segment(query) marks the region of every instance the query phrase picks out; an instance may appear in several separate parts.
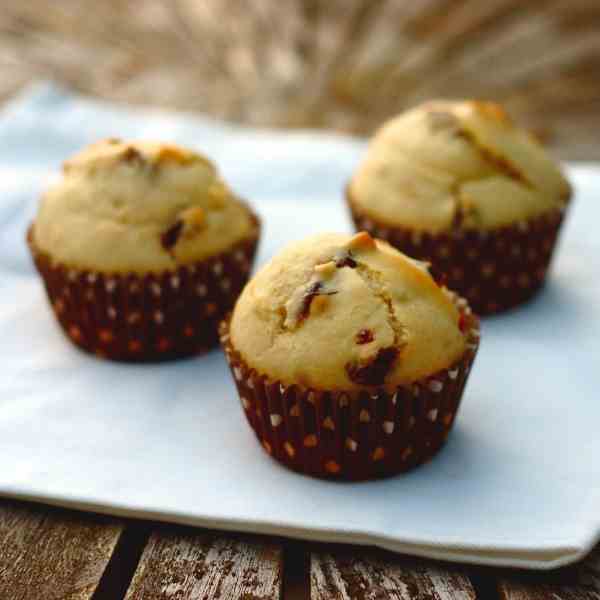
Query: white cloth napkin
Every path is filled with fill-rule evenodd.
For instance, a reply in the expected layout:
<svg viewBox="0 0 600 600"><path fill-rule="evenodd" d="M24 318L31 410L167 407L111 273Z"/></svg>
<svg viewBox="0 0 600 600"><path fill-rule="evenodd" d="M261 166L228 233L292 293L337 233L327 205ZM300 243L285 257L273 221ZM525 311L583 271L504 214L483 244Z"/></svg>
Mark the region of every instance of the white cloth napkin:
<svg viewBox="0 0 600 600"><path fill-rule="evenodd" d="M461 561L545 568L573 561L590 549L600 531L600 392L596 379L600 362L600 240L596 229L600 218L600 169L580 165L569 169L577 192L553 274L544 292L528 306L485 321L480 352L455 430L443 452L433 462L404 476L378 482L345 484L317 481L288 472L271 461L259 448L245 422L222 356L217 350L204 357L163 365L139 366L113 364L79 353L62 336L50 312L23 239L41 191L58 172L60 163L84 144L108 136L161 139L195 146L215 160L227 181L256 207L265 222L259 262L263 262L287 241L320 230L351 230L342 201L342 188L364 150L364 142L332 134L254 130L193 116L115 106L74 96L52 84L40 84L10 103L0 115L0 494L119 514L314 539L374 544L402 552Z"/></svg>

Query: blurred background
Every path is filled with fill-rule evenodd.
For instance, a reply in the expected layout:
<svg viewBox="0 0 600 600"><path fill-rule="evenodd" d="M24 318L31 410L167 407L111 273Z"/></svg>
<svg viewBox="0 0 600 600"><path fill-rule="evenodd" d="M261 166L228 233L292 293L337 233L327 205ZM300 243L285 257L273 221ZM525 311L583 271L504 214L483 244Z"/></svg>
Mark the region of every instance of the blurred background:
<svg viewBox="0 0 600 600"><path fill-rule="evenodd" d="M504 102L510 113L540 137L560 158L600 160L600 0L201 0L2 0L0 7L0 100L6 100L35 79L53 79L84 93L116 101L204 112L231 120L269 126L326 128L363 135L371 133L383 120L409 106L433 97L476 97Z"/></svg>

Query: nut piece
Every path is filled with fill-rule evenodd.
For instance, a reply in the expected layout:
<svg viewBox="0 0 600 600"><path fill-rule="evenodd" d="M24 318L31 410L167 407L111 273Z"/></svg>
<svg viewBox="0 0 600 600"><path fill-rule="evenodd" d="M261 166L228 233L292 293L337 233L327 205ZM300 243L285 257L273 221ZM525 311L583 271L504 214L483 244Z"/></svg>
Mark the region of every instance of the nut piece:
<svg viewBox="0 0 600 600"><path fill-rule="evenodd" d="M359 250L374 249L375 247L375 241L368 232L362 231L353 236L348 243L349 250L355 249Z"/></svg>
<svg viewBox="0 0 600 600"><path fill-rule="evenodd" d="M188 227L196 229L201 229L205 225L206 221L206 216L204 210L200 207L190 207L181 213L180 217Z"/></svg>
<svg viewBox="0 0 600 600"><path fill-rule="evenodd" d="M478 113L483 116L495 121L503 123L507 125L512 125L513 123L510 117L503 107L495 102L485 101L479 101L475 100L469 102L474 112Z"/></svg>
<svg viewBox="0 0 600 600"><path fill-rule="evenodd" d="M155 161L159 166L161 163L172 162L182 165L190 164L196 160L196 155L189 151L173 145L163 145L157 153Z"/></svg>
<svg viewBox="0 0 600 600"><path fill-rule="evenodd" d="M314 271L320 275L321 277L326 278L331 277L335 272L336 268L336 264L333 260L325 263L319 264L314 267Z"/></svg>

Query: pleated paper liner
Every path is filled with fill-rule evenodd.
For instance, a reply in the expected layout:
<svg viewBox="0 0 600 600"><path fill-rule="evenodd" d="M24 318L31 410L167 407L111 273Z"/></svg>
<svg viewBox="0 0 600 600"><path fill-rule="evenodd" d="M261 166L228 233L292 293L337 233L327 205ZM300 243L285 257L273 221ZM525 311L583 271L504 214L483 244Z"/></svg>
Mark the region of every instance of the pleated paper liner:
<svg viewBox="0 0 600 600"><path fill-rule="evenodd" d="M364 214L352 200L350 193L346 189L346 198L356 229L367 231L373 236L384 240L411 257L431 263L431 274L439 281L465 298L476 313L480 315L492 314L509 309L530 299L542 286L549 268L566 207L515 224L486 231L459 230L435 234L416 231L398 226L387 226Z"/></svg>
<svg viewBox="0 0 600 600"><path fill-rule="evenodd" d="M461 307L461 319L468 336L467 348L462 358L449 368L405 386L390 390L382 387L360 392L345 392L309 389L296 385L285 385L258 373L246 363L232 345L229 335L229 318L223 321L220 328L221 340L247 420L265 451L275 459L292 470L316 477L344 480L362 480L385 477L406 471L431 459L442 447L454 423L466 382L478 348L479 338L479 324L464 301L457 299Z"/></svg>
<svg viewBox="0 0 600 600"><path fill-rule="evenodd" d="M79 270L53 263L48 255L38 250L33 240L33 224L29 229L27 239L36 266L44 282L49 301L62 328L70 340L83 350L105 358L124 361L162 361L205 352L218 344L218 323L230 311L248 279L257 246L260 226L255 217L255 229L248 238L234 245L230 250L198 262L160 273L113 275L87 270Z"/></svg>

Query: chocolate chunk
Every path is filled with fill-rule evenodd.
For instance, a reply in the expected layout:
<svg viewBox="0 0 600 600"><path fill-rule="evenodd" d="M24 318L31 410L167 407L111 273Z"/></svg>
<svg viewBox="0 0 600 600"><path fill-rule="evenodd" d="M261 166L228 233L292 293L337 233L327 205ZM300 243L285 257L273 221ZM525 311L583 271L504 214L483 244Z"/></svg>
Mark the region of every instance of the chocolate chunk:
<svg viewBox="0 0 600 600"><path fill-rule="evenodd" d="M353 269L357 267L357 263L352 256L351 252L350 251L339 255L335 257L335 264L337 268L341 268L346 267L353 268Z"/></svg>
<svg viewBox="0 0 600 600"><path fill-rule="evenodd" d="M180 220L177 220L174 224L165 231L161 236L161 244L165 250L169 251L174 247L178 240L182 232L184 223Z"/></svg>
<svg viewBox="0 0 600 600"><path fill-rule="evenodd" d="M129 163L133 163L144 164L144 159L141 153L135 148L129 145L124 151L121 157L122 160Z"/></svg>
<svg viewBox="0 0 600 600"><path fill-rule="evenodd" d="M368 329L362 329L356 334L355 339L356 343L360 345L366 344L371 342L375 339L374 332Z"/></svg>
<svg viewBox="0 0 600 600"><path fill-rule="evenodd" d="M355 362L347 363L345 368L349 378L354 382L361 385L370 385L374 386L383 384L386 376L390 371L395 360L398 354L398 349L394 347L387 347L379 350L374 359L366 364L359 364Z"/></svg>
<svg viewBox="0 0 600 600"><path fill-rule="evenodd" d="M298 317L298 321L301 321L307 318L310 312L310 308L313 300L316 296L329 296L337 294L338 290L327 290L323 289L323 283L318 281L312 284L306 291L302 301L302 305Z"/></svg>

